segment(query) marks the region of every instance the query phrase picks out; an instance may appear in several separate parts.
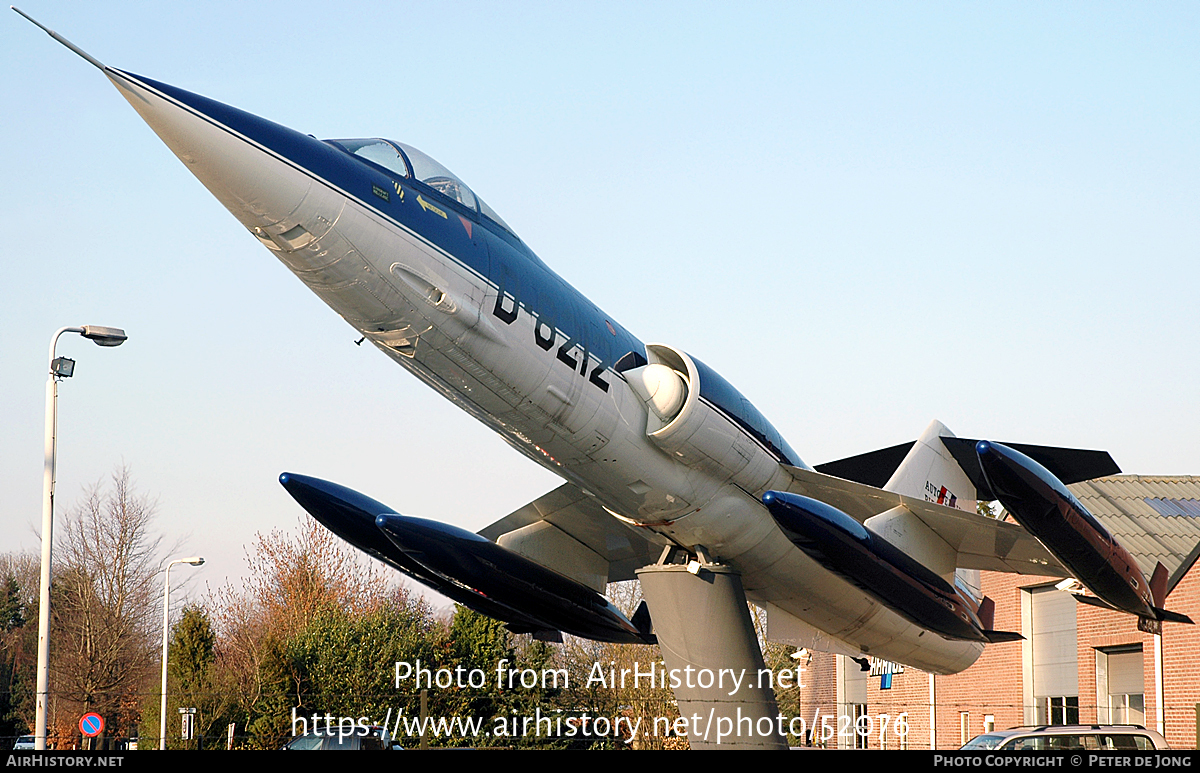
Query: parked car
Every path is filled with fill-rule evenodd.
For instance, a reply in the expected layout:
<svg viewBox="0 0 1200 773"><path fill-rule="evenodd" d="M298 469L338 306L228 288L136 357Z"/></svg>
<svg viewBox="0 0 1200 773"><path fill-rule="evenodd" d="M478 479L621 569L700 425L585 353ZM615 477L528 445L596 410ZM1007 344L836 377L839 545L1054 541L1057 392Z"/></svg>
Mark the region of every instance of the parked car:
<svg viewBox="0 0 1200 773"><path fill-rule="evenodd" d="M1164 736L1138 725L1054 725L1050 726L1025 726L978 735L962 746L961 750L1048 751L1073 750L1116 751L1149 751L1169 748Z"/></svg>
<svg viewBox="0 0 1200 773"><path fill-rule="evenodd" d="M335 730L330 733L321 733L309 732L294 738L284 746L282 750L402 750L403 748L397 740L391 738L387 730L373 725L365 735L360 735L361 729L357 729L353 735L342 736Z"/></svg>
<svg viewBox="0 0 1200 773"><path fill-rule="evenodd" d="M35 741L35 737L32 735L25 735L18 738L13 748L14 751L19 750L33 750L36 748Z"/></svg>

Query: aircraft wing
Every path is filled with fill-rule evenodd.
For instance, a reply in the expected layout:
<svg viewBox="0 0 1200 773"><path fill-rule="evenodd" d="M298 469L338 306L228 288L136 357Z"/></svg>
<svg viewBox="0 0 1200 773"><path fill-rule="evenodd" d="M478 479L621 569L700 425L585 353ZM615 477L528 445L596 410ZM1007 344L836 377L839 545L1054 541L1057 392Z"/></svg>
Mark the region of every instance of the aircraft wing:
<svg viewBox="0 0 1200 773"><path fill-rule="evenodd" d="M477 533L490 540L504 544L513 538L501 539L515 532L522 532L532 537L508 546L529 558L580 580L578 568L581 563L594 563L597 558L587 555L581 560L570 560L572 553L584 548L607 564L607 582L637 579L633 571L658 560L664 544L650 540L651 533L636 529L617 519L573 483L565 483L559 487L484 528ZM566 559L569 565L558 567Z"/></svg>
<svg viewBox="0 0 1200 773"><path fill-rule="evenodd" d="M784 466L794 481L788 491L816 499L838 508L860 522L898 506L903 506L958 552L958 566L963 568L1058 577L1072 576L1035 538L1019 526L984 516L889 492L875 487L810 470Z"/></svg>

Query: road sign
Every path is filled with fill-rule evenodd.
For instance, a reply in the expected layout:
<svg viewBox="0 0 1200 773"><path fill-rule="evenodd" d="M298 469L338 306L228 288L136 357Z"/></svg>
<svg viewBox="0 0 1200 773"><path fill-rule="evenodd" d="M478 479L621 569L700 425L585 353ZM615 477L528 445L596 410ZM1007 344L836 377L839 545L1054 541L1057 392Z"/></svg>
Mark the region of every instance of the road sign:
<svg viewBox="0 0 1200 773"><path fill-rule="evenodd" d="M189 708L180 708L179 711L182 720L181 737L184 740L191 740L194 736L194 724L196 708L193 707Z"/></svg>
<svg viewBox="0 0 1200 773"><path fill-rule="evenodd" d="M98 736L104 730L104 720L99 714L92 712L82 716L79 722L79 729L83 735L90 738Z"/></svg>

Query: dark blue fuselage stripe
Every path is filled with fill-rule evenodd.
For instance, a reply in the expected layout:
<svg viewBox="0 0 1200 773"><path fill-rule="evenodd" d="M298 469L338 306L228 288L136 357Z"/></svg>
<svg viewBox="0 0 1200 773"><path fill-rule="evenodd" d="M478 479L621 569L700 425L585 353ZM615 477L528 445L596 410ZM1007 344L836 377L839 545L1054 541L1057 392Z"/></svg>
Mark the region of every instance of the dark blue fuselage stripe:
<svg viewBox="0 0 1200 773"><path fill-rule="evenodd" d="M152 89L190 113L268 153L320 183L353 200L409 232L495 288L514 294L529 313L551 322L604 362L607 370L626 351L646 351L641 342L553 272L522 243L518 250L511 235L498 233L498 229L456 203L426 187L406 179L397 180L322 141L228 105L142 76L115 71L144 87ZM401 183L408 198L437 196L436 205L452 217L442 218L425 213L414 200L402 204L391 185ZM460 213L471 218L478 238L469 237L457 218ZM374 186L390 193L388 202L373 193ZM605 322L612 322L617 335L607 334Z"/></svg>
<svg viewBox="0 0 1200 773"><path fill-rule="evenodd" d="M702 393L700 400L722 416L744 434L752 440L766 453L780 463L790 466L797 466L796 462L788 458L779 450L774 448L761 437L741 419L706 397Z"/></svg>
<svg viewBox="0 0 1200 773"><path fill-rule="evenodd" d="M447 198L407 179L396 180L338 148L230 105L160 82L117 69L110 72L157 92L166 99L220 129L259 148L325 186L359 203L432 247L501 292L510 292L529 312L577 338L589 352L602 357L608 373L618 358L630 350L645 355L645 345L552 271L522 242L518 250L511 235L499 233L498 228ZM773 457L794 466L799 460L775 428L747 400L712 369L698 362L701 373L701 396ZM412 216L422 211L415 201L404 204L370 194L373 185L391 193L398 182L411 197L437 195L437 206L454 214L454 218L423 217L419 230ZM458 212L473 219L473 224L487 240L478 245L457 222ZM604 336L608 321L615 327L616 335ZM514 279L519 288L508 287ZM353 192L361 187L363 195Z"/></svg>

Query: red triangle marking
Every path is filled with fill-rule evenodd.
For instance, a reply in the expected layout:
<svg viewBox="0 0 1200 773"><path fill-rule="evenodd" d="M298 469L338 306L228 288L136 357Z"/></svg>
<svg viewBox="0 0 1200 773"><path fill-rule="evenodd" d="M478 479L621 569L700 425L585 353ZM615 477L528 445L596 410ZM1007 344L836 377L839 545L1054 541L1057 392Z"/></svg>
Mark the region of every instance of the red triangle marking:
<svg viewBox="0 0 1200 773"><path fill-rule="evenodd" d="M463 225L467 233L469 238L472 238L472 225L471 221L464 217L459 214L459 218Z"/></svg>

